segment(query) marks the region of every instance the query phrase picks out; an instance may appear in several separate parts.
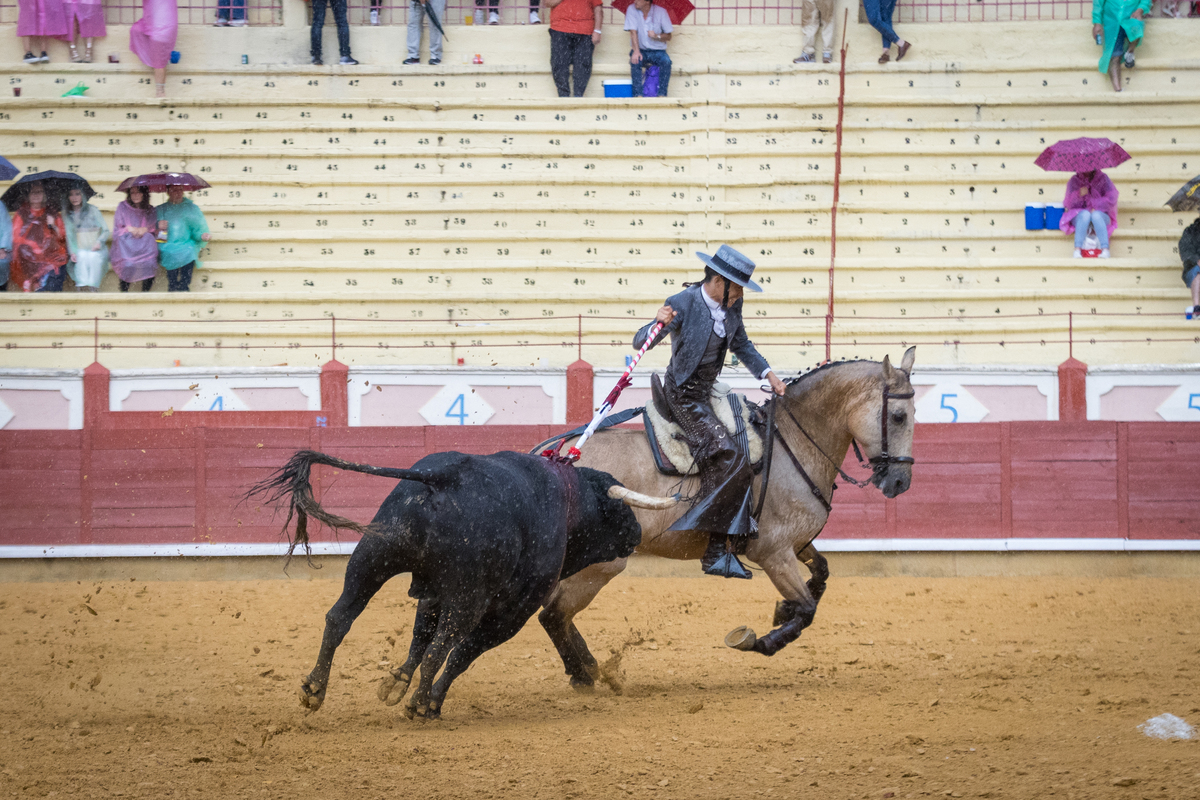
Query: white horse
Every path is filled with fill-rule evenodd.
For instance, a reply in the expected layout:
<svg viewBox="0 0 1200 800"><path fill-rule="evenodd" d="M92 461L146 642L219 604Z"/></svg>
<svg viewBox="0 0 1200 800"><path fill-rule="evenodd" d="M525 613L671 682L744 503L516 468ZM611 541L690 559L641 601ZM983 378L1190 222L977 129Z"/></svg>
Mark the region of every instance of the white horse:
<svg viewBox="0 0 1200 800"><path fill-rule="evenodd" d="M777 432L773 447L770 474L757 537L749 541L745 557L760 566L784 599L776 604L774 623L778 627L760 639L743 625L725 637L729 647L771 655L797 638L812 622L828 576L827 561L812 544L827 522L833 485L853 440L859 443L874 469L870 481L889 498L905 492L911 484L914 405L910 375L915 356L915 346L907 351L898 370L885 358L883 362L859 361L830 363L789 382L785 396L773 399ZM636 552L681 560L699 560L707 547L708 534L667 530L683 511L668 496L678 489L680 478L661 474L656 468L643 431L612 428L597 435L586 445L580 464L606 471L634 492L663 499L655 508L634 508L644 533ZM600 675L598 666L573 620L626 565L627 558L591 566L559 583L538 618L559 650L573 687L588 690ZM682 492L685 496L698 490L699 479L684 479ZM811 576L807 582L802 578L797 559L805 564ZM756 498L761 490L761 478L756 481Z"/></svg>

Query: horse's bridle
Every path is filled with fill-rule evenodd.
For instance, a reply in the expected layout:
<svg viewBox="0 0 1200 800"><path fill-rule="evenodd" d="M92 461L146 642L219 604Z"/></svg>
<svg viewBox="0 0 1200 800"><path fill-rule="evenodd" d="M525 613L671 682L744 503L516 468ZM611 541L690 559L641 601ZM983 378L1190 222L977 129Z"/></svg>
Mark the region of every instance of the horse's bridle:
<svg viewBox="0 0 1200 800"><path fill-rule="evenodd" d="M915 464L912 456L894 456L889 453L889 435L888 431L889 399L907 400L915 397L915 391L901 393L891 391L885 381L882 392L881 425L881 454L864 460L856 439L851 440L855 455L862 468L871 470L874 478L861 481L849 476L823 449L807 431L787 406L779 402L782 398L772 397L768 409L767 453L775 437L774 414L777 402L791 421L820 454L834 467L843 480L860 487L867 487L875 477L880 477L894 464ZM831 512L831 505L804 468L783 437L777 437L784 450L814 495L827 510ZM760 490L759 511L766 492L766 483L769 473L764 472L764 480Z"/></svg>

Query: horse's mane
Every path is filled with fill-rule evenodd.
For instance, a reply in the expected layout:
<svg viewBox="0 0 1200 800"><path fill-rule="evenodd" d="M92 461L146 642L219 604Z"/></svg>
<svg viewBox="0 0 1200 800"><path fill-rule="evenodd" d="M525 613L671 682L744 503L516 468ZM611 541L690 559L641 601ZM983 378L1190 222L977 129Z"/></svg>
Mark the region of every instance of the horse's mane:
<svg viewBox="0 0 1200 800"><path fill-rule="evenodd" d="M785 385L789 387L799 384L815 375L844 365L862 363L881 363L871 361L868 359L852 359L848 360L831 361L813 368L807 370L796 376L785 381Z"/></svg>

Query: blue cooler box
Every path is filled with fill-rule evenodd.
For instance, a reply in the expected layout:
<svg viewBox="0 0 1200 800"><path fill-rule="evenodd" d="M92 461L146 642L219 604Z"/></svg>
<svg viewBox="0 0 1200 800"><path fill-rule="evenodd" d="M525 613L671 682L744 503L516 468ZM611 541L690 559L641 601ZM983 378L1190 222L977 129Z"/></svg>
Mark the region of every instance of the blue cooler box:
<svg viewBox="0 0 1200 800"><path fill-rule="evenodd" d="M1043 230L1046 226L1046 208L1045 204L1037 203L1027 204L1025 208L1025 224L1026 230Z"/></svg>
<svg viewBox="0 0 1200 800"><path fill-rule="evenodd" d="M1064 211L1063 205L1059 203L1047 204L1045 212L1045 229L1058 230Z"/></svg>
<svg viewBox="0 0 1200 800"><path fill-rule="evenodd" d="M624 80L603 80L604 97L628 98L632 98L632 83L629 78Z"/></svg>

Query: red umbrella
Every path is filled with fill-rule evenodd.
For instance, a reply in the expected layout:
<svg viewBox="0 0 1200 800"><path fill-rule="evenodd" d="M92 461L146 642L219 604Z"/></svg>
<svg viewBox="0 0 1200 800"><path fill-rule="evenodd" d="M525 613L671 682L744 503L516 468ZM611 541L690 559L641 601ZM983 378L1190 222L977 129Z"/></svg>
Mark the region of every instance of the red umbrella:
<svg viewBox="0 0 1200 800"><path fill-rule="evenodd" d="M1059 141L1049 147L1036 159L1035 164L1048 171L1084 172L1113 167L1130 160L1131 156L1119 145L1106 138L1083 137L1075 139Z"/></svg>
<svg viewBox="0 0 1200 800"><path fill-rule="evenodd" d="M152 192L164 193L167 186L181 186L187 191L210 188L209 184L203 179L188 173L154 173L128 178L118 186L117 191L125 191L134 186L142 187Z"/></svg>
<svg viewBox="0 0 1200 800"><path fill-rule="evenodd" d="M655 4L661 6L668 14L672 25L679 25L690 14L696 9L689 0L654 0ZM625 14L634 0L614 0L611 7Z"/></svg>

